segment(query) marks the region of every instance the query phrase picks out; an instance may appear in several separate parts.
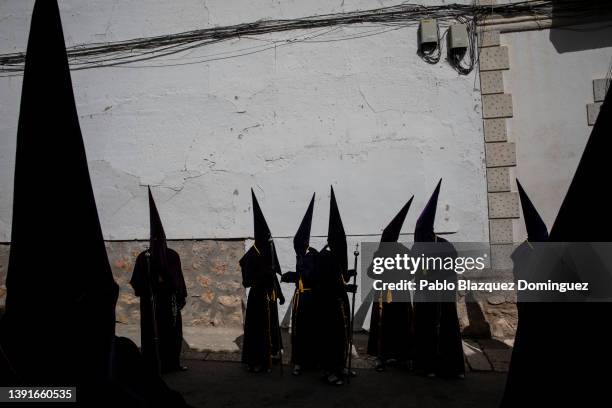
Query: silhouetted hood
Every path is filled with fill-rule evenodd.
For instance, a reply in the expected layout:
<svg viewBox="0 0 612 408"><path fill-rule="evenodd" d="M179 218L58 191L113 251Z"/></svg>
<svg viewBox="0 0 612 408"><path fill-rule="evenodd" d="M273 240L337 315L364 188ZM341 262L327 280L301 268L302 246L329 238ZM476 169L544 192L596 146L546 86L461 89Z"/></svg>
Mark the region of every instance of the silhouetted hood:
<svg viewBox="0 0 612 408"><path fill-rule="evenodd" d="M331 187L330 208L328 231L328 237L327 241L330 249L335 257L342 267L342 271L346 271L348 267L347 248L346 234L342 222L334 192L333 187Z"/></svg>
<svg viewBox="0 0 612 408"><path fill-rule="evenodd" d="M166 269L168 264L167 259L167 242L165 233L162 222L149 186L148 191L150 219L150 244L151 260L154 265Z"/></svg>
<svg viewBox="0 0 612 408"><path fill-rule="evenodd" d="M397 242L399 238L402 227L414 197L413 195L410 199L402 208L383 231L381 237L381 242Z"/></svg>
<svg viewBox="0 0 612 408"><path fill-rule="evenodd" d="M58 5L54 0L37 0L34 6L25 63L17 137L14 183L11 245L7 279L6 313L3 319L2 340L4 349L22 384L78 384L82 401L91 387L95 387L109 377L111 343L114 337L115 306L118 289L112 274L106 251L89 174L86 156L73 94Z"/></svg>
<svg viewBox="0 0 612 408"><path fill-rule="evenodd" d="M434 191L418 219L415 226L415 236L414 238L415 242L427 242L435 240L434 226L436 214L438 200L442 179L440 179Z"/></svg>
<svg viewBox="0 0 612 408"><path fill-rule="evenodd" d="M529 242L543 242L548 240L548 232L547 227L523 188L518 179L516 181L519 192L525 225L526 227Z"/></svg>
<svg viewBox="0 0 612 408"><path fill-rule="evenodd" d="M309 246L314 204L315 194L313 194L310 202L306 212L293 240L294 250L295 248L296 255L303 255L307 250Z"/></svg>
<svg viewBox="0 0 612 408"><path fill-rule="evenodd" d="M273 255L271 252L274 247L274 242L271 243L272 235L262 211L253 190L251 188L252 198L252 202L254 222L254 234L255 246L259 254L265 257L264 262L271 264L272 260L271 257L274 256L275 272L281 274L280 266L275 249Z"/></svg>
<svg viewBox="0 0 612 408"><path fill-rule="evenodd" d="M597 181L603 180L608 172L607 167L609 159L608 154L612 148L612 93L608 90L597 119L583 153L570 186L551 230L549 240L556 242L609 242L610 217L606 215L609 210L609 201L601 197L600 189L594 187Z"/></svg>

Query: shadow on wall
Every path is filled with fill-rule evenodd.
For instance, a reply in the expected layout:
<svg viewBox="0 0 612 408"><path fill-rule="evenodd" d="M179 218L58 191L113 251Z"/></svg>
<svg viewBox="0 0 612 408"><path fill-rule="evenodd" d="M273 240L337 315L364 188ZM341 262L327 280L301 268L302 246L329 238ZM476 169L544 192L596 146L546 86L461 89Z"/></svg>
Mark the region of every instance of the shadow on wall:
<svg viewBox="0 0 612 408"><path fill-rule="evenodd" d="M487 321L484 313L480 305L472 292L468 292L465 298L466 312L468 323L468 325L463 328L463 335L467 337L478 338L483 338L490 339L492 336L490 325Z"/></svg>
<svg viewBox="0 0 612 408"><path fill-rule="evenodd" d="M584 16L592 21L591 23L550 29L549 39L558 53L563 53L602 48L608 47L612 47L612 7L608 6L601 6L605 8L600 15L594 16ZM564 0L557 0L553 2L552 20L553 26L562 24L567 15L567 11L561 11ZM602 30L605 30L608 34L602 36Z"/></svg>
<svg viewBox="0 0 612 408"><path fill-rule="evenodd" d="M184 326L217 327L242 327L242 303L244 296L241 273L237 262L244 253L244 240L172 240L167 245L179 253L188 293L187 304L182 312ZM108 241L106 247L114 277L120 288L120 293L116 308L116 320L126 325L137 325L140 319L139 300L133 295L133 290L129 284L137 255L149 245L147 241ZM2 250L0 246L0 279L2 276ZM0 302L2 299L2 291L0 286Z"/></svg>

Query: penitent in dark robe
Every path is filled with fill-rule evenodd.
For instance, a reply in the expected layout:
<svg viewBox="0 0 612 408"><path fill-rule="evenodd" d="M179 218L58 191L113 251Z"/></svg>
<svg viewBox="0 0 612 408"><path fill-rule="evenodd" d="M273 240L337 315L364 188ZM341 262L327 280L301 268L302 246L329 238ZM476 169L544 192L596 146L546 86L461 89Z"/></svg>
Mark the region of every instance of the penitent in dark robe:
<svg viewBox="0 0 612 408"><path fill-rule="evenodd" d="M347 244L346 237L333 188L331 189L330 210L327 244L319 253L317 267L318 278L314 290L319 312L321 330L320 349L321 366L325 373L328 383L339 385L343 384L343 378L348 357L351 332L350 327L351 312L347 291L352 292L356 291L356 286L348 283L355 271L348 271Z"/></svg>
<svg viewBox="0 0 612 408"><path fill-rule="evenodd" d="M284 273L281 281L295 283L295 292L292 300L291 323L291 361L294 367L293 374L298 376L303 368L312 368L317 366L319 349L318 344L320 334L319 319L316 300L313 291L317 281L317 263L318 251L309 246L315 195L313 194L311 201L295 236L293 242L296 255L296 271Z"/></svg>
<svg viewBox="0 0 612 408"><path fill-rule="evenodd" d="M36 1L33 11L25 63L17 137L14 183L11 245L7 276L6 312L1 322L0 339L2 351L8 361L9 381L0 381L4 385L72 385L78 387L80 402L93 401L110 380L111 351L114 339L115 307L118 291L107 256L88 170L87 160L74 99L58 6L55 0Z"/></svg>
<svg viewBox="0 0 612 408"><path fill-rule="evenodd" d="M129 399L123 399L121 404L109 404L104 406L147 407L163 408L170 407L186 407L187 405L181 395L168 387L160 376L150 370L150 366L144 359L137 345L130 339L123 337L116 337L114 342L113 361L113 375L122 392L129 395Z"/></svg>
<svg viewBox="0 0 612 408"><path fill-rule="evenodd" d="M168 248L164 229L150 189L148 189L150 220L150 241L149 248L138 255L130 283L134 290L136 296L140 298L141 347L144 360L152 371L165 373L184 369L180 363L180 356L183 338L181 310L185 306L187 293L179 256L177 252Z"/></svg>
<svg viewBox="0 0 612 408"><path fill-rule="evenodd" d="M415 292L414 311L415 345L414 367L417 372L430 376L451 377L463 377L465 372L463 348L456 303L456 290L434 291L419 290ZM415 231L415 242L412 248L413 256L455 258L457 254L453 245L443 238L436 235L434 231L434 225L439 192L442 180L440 180L430 199L416 222ZM415 279L418 288L422 279L431 282L448 282L457 283L456 273L452 270L444 270L438 266L416 270Z"/></svg>
<svg viewBox="0 0 612 408"><path fill-rule="evenodd" d="M277 301L284 305L284 299L277 276L281 272L271 233L255 195L252 190L252 195L254 222L254 243L241 259L240 263L244 287L249 289L244 326L244 333L242 353L242 362L248 366L249 371L256 372L269 371L272 367L273 361L282 357L282 340L280 328Z"/></svg>
<svg viewBox="0 0 612 408"><path fill-rule="evenodd" d="M34 3L24 70L16 149L11 245L7 277L6 311L0 322L0 383L4 386L75 386L77 402L67 404L71 406L185 406L181 396L167 388L161 378L139 377L138 364L124 364L127 358L122 352L121 339L115 337L115 307L118 291L107 256L88 169L87 161L74 98L57 1L39 0ZM45 177L62 180L58 183L48 182ZM137 389L133 385L134 381L143 385Z"/></svg>
<svg viewBox="0 0 612 408"><path fill-rule="evenodd" d="M526 406L529 402L516 400L517 396L524 395L537 395L537 390L540 385L540 378L545 367L540 366L540 359L538 351L541 347L542 336L536 335L539 326L546 323L546 305L538 302L523 301L522 291L517 293L517 303L518 321L510 366L502 406ZM518 179L517 184L525 224L527 232L527 239L516 248L512 254L514 281L530 279L528 266L535 250L544 242L548 241L548 229Z"/></svg>
<svg viewBox="0 0 612 408"><path fill-rule="evenodd" d="M369 355L376 357L376 363L375 368L379 371L383 371L387 362L394 360L399 363L407 363L410 358L413 345L412 308L409 291L404 293L381 290L374 294L374 301L372 305L367 351ZM413 196L402 208L382 232L381 243L385 244L380 246L374 257L393 257L397 254L409 253L408 249L397 242L403 224L413 199ZM386 270L382 274L374 275L371 267L368 271L368 276L373 279L380 279L386 282L397 282L407 277L401 272Z"/></svg>
<svg viewBox="0 0 612 408"><path fill-rule="evenodd" d="M612 228L612 218L608 216L610 209L606 183L610 178L609 153L612 148L612 91L608 91L575 173L544 247L554 244L556 249L565 248L563 256L553 267L543 268L540 261L545 252L537 246L529 261L529 275L539 282L580 282L589 284L589 293L558 293L549 301L541 299L534 315L528 318L539 322L517 331L515 342L523 343L537 359L526 360L519 348L513 353L502 407L543 406L596 406L609 405L610 369L612 365L612 295L612 270L610 266L610 232ZM531 370L533 379L537 376L536 384L524 384L519 377L527 370ZM516 369L518 363L524 365L524 370Z"/></svg>

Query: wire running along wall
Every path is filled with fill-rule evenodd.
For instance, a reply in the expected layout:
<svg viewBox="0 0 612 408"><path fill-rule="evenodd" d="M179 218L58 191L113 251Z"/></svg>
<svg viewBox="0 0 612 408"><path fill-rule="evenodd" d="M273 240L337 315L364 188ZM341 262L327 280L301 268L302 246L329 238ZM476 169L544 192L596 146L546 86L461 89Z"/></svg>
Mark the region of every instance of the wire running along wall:
<svg viewBox="0 0 612 408"><path fill-rule="evenodd" d="M421 19L437 19L442 28L457 22L468 25L469 43L466 58L449 55L449 62L460 74L470 73L477 60L476 34L478 22L485 17L513 17L517 16L552 17L553 11L556 15L583 16L601 13L601 9L612 7L582 0L544 1L537 0L496 5L448 4L436 6L426 6L410 3L403 3L392 6L366 10L319 15L293 19L272 19L234 25L208 28L172 34L113 42L81 44L66 48L71 70L80 70L104 67L159 67L202 63L248 55L297 42L321 42L345 40L384 33L389 31L417 25ZM352 25L374 25L376 29L364 33L327 40L319 38L332 30L323 30L309 36L298 36L246 49L232 55L215 55L188 62L174 62L162 58L233 39L259 36L270 33L331 28ZM25 52L0 54L0 76L22 75L25 58ZM142 65L150 60L158 60L156 65Z"/></svg>

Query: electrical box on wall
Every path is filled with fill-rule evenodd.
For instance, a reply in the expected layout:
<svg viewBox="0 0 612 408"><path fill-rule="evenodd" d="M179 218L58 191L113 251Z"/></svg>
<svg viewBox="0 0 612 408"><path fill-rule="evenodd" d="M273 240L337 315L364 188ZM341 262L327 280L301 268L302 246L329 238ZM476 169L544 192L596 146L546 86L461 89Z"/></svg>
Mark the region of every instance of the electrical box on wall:
<svg viewBox="0 0 612 408"><path fill-rule="evenodd" d="M437 47L439 36L437 20L433 19L425 19L420 21L418 32L418 41L419 49L434 47L433 48Z"/></svg>
<svg viewBox="0 0 612 408"><path fill-rule="evenodd" d="M459 50L468 48L469 41L468 39L467 26L464 24L455 24L450 26L448 34L448 44L450 50Z"/></svg>

